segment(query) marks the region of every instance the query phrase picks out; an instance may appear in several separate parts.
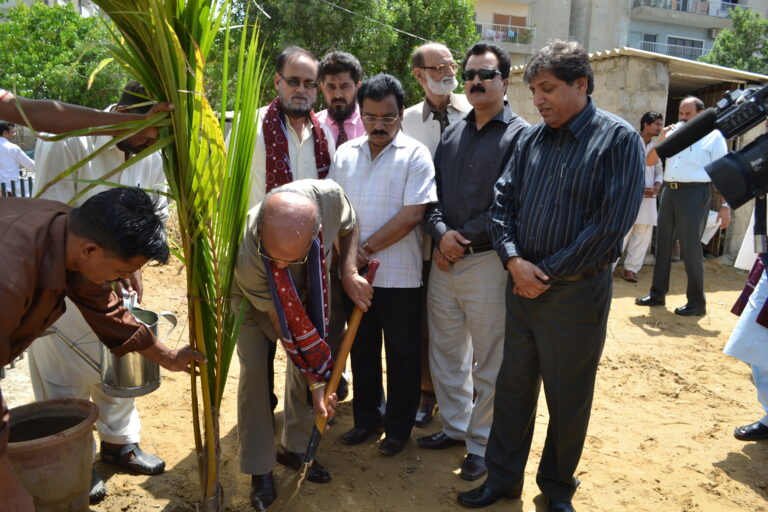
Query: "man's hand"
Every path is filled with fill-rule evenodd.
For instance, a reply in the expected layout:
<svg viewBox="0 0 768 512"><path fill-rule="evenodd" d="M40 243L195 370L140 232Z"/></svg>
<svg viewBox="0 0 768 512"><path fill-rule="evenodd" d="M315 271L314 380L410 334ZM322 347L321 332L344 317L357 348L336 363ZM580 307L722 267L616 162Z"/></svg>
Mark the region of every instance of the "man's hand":
<svg viewBox="0 0 768 512"><path fill-rule="evenodd" d="M549 278L539 267L528 261L520 257L513 257L508 260L506 267L512 276L514 285L513 292L523 297L532 299L535 298L547 290L551 286L541 281L547 281Z"/></svg>
<svg viewBox="0 0 768 512"><path fill-rule="evenodd" d="M342 285L345 292L355 305L360 308L363 312L367 311L371 304L373 293L373 286L362 276L356 272L346 273L341 276Z"/></svg>
<svg viewBox="0 0 768 512"><path fill-rule="evenodd" d="M172 103L166 102L160 102L153 105L149 111L143 117L148 118L159 112L169 111L173 110L174 106ZM143 136L152 139L158 139L159 129L155 126L150 126L138 132L135 136Z"/></svg>
<svg viewBox="0 0 768 512"><path fill-rule="evenodd" d="M361 247L358 247L357 252L357 268L364 268L368 263L370 259L370 255L366 250Z"/></svg>
<svg viewBox="0 0 768 512"><path fill-rule="evenodd" d="M207 362L206 356L194 350L188 345L180 349L170 349L163 343L158 341L156 344L139 351L144 356L157 363L164 368L171 371L183 371L190 373L193 362L202 363Z"/></svg>
<svg viewBox="0 0 768 512"><path fill-rule="evenodd" d="M327 403L324 400L325 387L320 387L312 391L311 391L313 403L313 408L315 416L321 416L326 419L326 430L331 429L327 422L334 416L338 401L336 392L329 395Z"/></svg>
<svg viewBox="0 0 768 512"><path fill-rule="evenodd" d="M125 291L129 293L129 295L136 295L136 303L140 304L142 299L143 293L143 285L141 273L140 269L133 273L129 279L119 279L119 282Z"/></svg>
<svg viewBox="0 0 768 512"><path fill-rule="evenodd" d="M450 263L443 255L439 250L440 249L435 249L434 253L435 257L435 262L439 270L446 272L450 269Z"/></svg>
<svg viewBox="0 0 768 512"><path fill-rule="evenodd" d="M646 198L655 198L657 195L657 193L654 186L649 188L644 188L643 191L643 197Z"/></svg>
<svg viewBox="0 0 768 512"><path fill-rule="evenodd" d="M438 249L449 262L453 262L457 261L463 257L465 252L465 246L469 245L470 241L466 239L457 231L453 230L448 230L440 239Z"/></svg>
<svg viewBox="0 0 768 512"><path fill-rule="evenodd" d="M717 215L717 219L721 221L720 230L726 229L731 222L732 218L731 215L731 211L730 207L726 206L721 206Z"/></svg>

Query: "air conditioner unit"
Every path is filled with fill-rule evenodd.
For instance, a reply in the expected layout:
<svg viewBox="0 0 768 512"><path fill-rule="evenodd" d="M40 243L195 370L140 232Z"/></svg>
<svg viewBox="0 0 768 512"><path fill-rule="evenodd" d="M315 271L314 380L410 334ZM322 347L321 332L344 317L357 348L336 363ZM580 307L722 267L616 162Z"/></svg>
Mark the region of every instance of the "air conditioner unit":
<svg viewBox="0 0 768 512"><path fill-rule="evenodd" d="M716 39L718 35L722 32L722 29L718 28L710 28L708 31L708 37L711 39Z"/></svg>

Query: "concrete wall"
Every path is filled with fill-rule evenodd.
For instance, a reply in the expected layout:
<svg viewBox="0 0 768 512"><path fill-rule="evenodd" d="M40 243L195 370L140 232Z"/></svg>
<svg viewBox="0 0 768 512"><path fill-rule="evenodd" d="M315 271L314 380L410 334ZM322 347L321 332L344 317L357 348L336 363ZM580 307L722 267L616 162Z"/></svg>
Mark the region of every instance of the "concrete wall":
<svg viewBox="0 0 768 512"><path fill-rule="evenodd" d="M536 28L534 43L534 50L540 49L550 40L557 39L568 40L570 35L570 24L571 0L550 0L536 2L531 5L532 13L532 23Z"/></svg>
<svg viewBox="0 0 768 512"><path fill-rule="evenodd" d="M625 46L629 29L629 1L617 0L571 0L570 31L571 35L591 52Z"/></svg>
<svg viewBox="0 0 768 512"><path fill-rule="evenodd" d="M529 3L519 3L502 0L476 0L475 5L476 21L480 23L492 23L494 13L525 17L528 19L528 24L530 27L529 7Z"/></svg>

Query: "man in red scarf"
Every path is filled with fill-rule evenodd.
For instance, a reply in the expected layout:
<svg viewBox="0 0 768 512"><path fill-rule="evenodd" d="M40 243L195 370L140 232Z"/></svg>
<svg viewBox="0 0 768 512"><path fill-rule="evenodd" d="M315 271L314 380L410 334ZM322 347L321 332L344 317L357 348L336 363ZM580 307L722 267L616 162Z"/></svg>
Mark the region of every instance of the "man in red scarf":
<svg viewBox="0 0 768 512"><path fill-rule="evenodd" d="M298 180L274 190L258 205L249 211L245 235L240 247L235 275L237 291L233 291L233 301L244 304L245 312L237 343L241 369L238 396L238 423L241 472L252 475L251 504L258 510L265 510L277 497L272 471L276 462L298 469L311 434L315 414L332 415L336 395L327 408L322 396L333 364L328 343L330 253L335 241L339 242L341 279L344 290L357 306L364 310L370 306L373 289L357 272L356 260L359 235L355 214L341 187L331 180ZM275 450L267 371L268 355L278 338L291 360L286 369L283 431L279 448ZM308 481L326 484L332 476L316 461L308 471ZM312 393L314 411L306 403L307 387Z"/></svg>

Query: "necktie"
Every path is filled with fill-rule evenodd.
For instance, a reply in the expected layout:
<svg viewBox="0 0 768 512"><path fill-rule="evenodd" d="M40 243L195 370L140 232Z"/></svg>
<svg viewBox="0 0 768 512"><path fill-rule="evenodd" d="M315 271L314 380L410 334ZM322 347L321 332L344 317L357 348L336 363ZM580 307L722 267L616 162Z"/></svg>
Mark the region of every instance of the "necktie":
<svg viewBox="0 0 768 512"><path fill-rule="evenodd" d="M341 145L348 140L348 137L345 131L344 127L344 123L342 122L343 123L339 123L339 133L337 138L336 145L337 149Z"/></svg>
<svg viewBox="0 0 768 512"><path fill-rule="evenodd" d="M432 110L433 119L439 122L441 134L448 125L449 124L449 120L447 115L447 111L440 111Z"/></svg>

